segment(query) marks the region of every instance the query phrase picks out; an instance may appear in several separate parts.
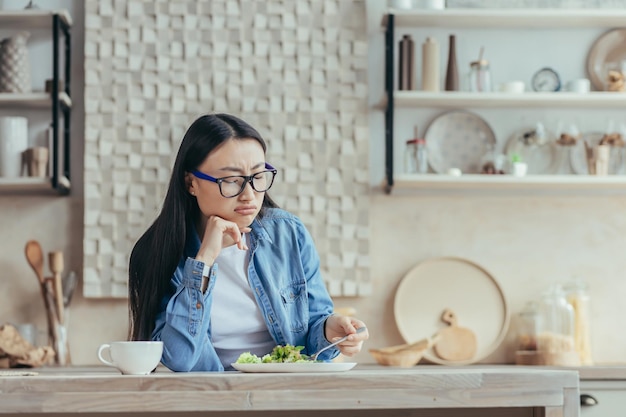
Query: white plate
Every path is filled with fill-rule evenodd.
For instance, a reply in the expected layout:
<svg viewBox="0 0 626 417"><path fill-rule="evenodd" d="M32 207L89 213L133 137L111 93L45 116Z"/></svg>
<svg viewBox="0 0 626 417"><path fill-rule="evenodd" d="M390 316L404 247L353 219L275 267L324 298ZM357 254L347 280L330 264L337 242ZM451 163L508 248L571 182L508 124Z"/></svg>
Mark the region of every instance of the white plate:
<svg viewBox="0 0 626 417"><path fill-rule="evenodd" d="M467 364L479 361L485 358L499 346L506 334L509 323L509 314L506 299L497 281L484 269L471 261L454 257L443 257L423 261L410 270L400 283L395 294L394 305L394 315L399 332L407 343L413 343L419 340L433 335L448 326L440 319L444 309L448 308L456 313L458 326L470 329L476 334L477 348L474 358L466 361L450 361L439 358L432 349L425 352L424 359L438 364Z"/></svg>
<svg viewBox="0 0 626 417"><path fill-rule="evenodd" d="M547 174L551 172L555 161L556 153L556 147L554 141L554 137L552 133L546 132L547 136L544 144L525 144L523 137L525 133L534 130L531 128L527 128L513 134L507 143L505 151L509 161L510 161L513 154L518 154L522 159L522 161L528 163L528 174Z"/></svg>
<svg viewBox="0 0 626 417"><path fill-rule="evenodd" d="M605 86L606 76L606 63L619 63L626 58L626 29L622 28L610 30L601 35L593 44L589 51L587 59L587 71L591 82L597 91L602 91L606 90Z"/></svg>
<svg viewBox="0 0 626 417"><path fill-rule="evenodd" d="M331 372L341 372L351 370L357 363L331 362L310 362L312 363L303 362L299 363L270 363L250 364L232 363L231 365L238 371L250 373L308 373Z"/></svg>
<svg viewBox="0 0 626 417"><path fill-rule="evenodd" d="M464 173L481 173L480 162L491 146L495 146L496 140L494 133L488 123L480 117L472 113L464 111L452 111L439 116L428 126L425 137L429 163L434 171L441 174L447 173L450 168L459 168Z"/></svg>

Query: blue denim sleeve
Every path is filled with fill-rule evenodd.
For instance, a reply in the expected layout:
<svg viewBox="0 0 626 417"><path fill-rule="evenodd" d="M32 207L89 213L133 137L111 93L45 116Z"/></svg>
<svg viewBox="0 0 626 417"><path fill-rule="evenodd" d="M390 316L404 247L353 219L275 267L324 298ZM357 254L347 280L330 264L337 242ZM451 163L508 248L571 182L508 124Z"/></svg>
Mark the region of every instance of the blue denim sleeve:
<svg viewBox="0 0 626 417"><path fill-rule="evenodd" d="M210 322L211 292L214 287L217 274L217 264L212 265L209 277L209 285L205 293L201 293L202 274L204 263L188 257L176 270L171 280L171 284L175 290L173 295L163 298L161 310L157 316L154 330L152 334L152 340L160 340L164 342L164 348L161 362L172 371L224 371L223 367L210 340Z"/></svg>
<svg viewBox="0 0 626 417"><path fill-rule="evenodd" d="M325 286L320 270L320 261L318 253L311 235L298 218L297 227L301 261L307 283L307 287L309 304L309 329L307 337L307 352L311 354L331 344L325 337L325 325L326 319L333 313L333 302ZM319 360L330 360L339 355L339 349L332 348L320 353Z"/></svg>

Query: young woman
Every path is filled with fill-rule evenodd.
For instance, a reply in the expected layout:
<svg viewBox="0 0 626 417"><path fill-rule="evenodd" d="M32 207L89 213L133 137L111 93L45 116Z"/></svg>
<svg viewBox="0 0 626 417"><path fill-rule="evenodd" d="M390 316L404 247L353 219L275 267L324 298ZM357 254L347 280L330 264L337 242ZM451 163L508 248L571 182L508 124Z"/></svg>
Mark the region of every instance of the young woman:
<svg viewBox="0 0 626 417"><path fill-rule="evenodd" d="M241 353L250 352L259 356L270 353L276 345L304 346L302 353L310 355L347 334L351 335L346 341L322 353L318 359L330 360L341 352L350 357L360 351L364 340L369 337L367 330L356 334L356 329L364 326L363 322L354 318L333 314L333 305L320 274L320 261L311 236L297 217L277 207L267 193L278 171L265 160L266 144L258 132L239 118L225 114L201 116L190 126L181 143L161 212L131 251L129 270L130 339L135 340L160 340L164 342L162 364L175 371L228 371Z"/></svg>

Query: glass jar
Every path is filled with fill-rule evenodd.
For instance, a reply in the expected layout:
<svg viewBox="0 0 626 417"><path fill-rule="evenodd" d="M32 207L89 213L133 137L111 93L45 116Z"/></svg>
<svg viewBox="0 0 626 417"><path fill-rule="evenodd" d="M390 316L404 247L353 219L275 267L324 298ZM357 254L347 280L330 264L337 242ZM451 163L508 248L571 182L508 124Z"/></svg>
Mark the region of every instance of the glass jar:
<svg viewBox="0 0 626 417"><path fill-rule="evenodd" d="M575 155L581 150L576 147L581 146L577 143L581 140L581 136L577 126L575 124L571 124L565 129L560 129L561 125L557 130L556 149L556 154L553 172L554 174L567 175L576 174L577 170L572 165L575 159ZM578 171L584 169L583 167L578 167Z"/></svg>
<svg viewBox="0 0 626 417"><path fill-rule="evenodd" d="M504 174L504 171L507 158L505 155L496 151L493 143L486 144L487 151L480 160L481 174Z"/></svg>
<svg viewBox="0 0 626 417"><path fill-rule="evenodd" d="M472 92L492 92L492 87L491 76L489 62L486 60L478 60L470 63L469 86L469 90Z"/></svg>
<svg viewBox="0 0 626 417"><path fill-rule="evenodd" d="M537 339L537 346L539 351L550 354L561 354L575 352L574 333L574 312L572 307L568 302L563 288L559 285L555 285L547 291L543 293L539 305L539 312L541 324Z"/></svg>
<svg viewBox="0 0 626 417"><path fill-rule="evenodd" d="M426 143L425 139L417 139L416 146L416 163L417 173L424 174L428 172L428 161L427 154Z"/></svg>
<svg viewBox="0 0 626 417"><path fill-rule="evenodd" d="M537 351L537 336L539 331L540 319L538 308L538 303L534 301L529 301L518 315L517 344L517 349L520 351Z"/></svg>
<svg viewBox="0 0 626 417"><path fill-rule="evenodd" d="M406 141L405 151L404 156L404 167L405 173L410 174L417 173L417 139L411 139Z"/></svg>
<svg viewBox="0 0 626 417"><path fill-rule="evenodd" d="M590 343L590 318L589 305L590 297L589 297L587 284L581 280L576 280L566 284L565 289L567 300L572 307L574 315L574 340L575 348L580 357L581 365L593 365Z"/></svg>

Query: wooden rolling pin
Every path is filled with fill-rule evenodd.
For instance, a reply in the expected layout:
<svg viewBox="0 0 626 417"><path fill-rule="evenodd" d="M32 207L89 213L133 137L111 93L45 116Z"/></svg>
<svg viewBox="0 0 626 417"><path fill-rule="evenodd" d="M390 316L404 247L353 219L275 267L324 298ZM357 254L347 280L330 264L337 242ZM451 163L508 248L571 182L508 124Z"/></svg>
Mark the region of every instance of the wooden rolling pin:
<svg viewBox="0 0 626 417"><path fill-rule="evenodd" d="M49 263L50 269L53 275L54 292L57 314L60 323L64 324L64 307L63 296L62 279L61 274L64 268L64 262L63 253L59 251L49 252Z"/></svg>

